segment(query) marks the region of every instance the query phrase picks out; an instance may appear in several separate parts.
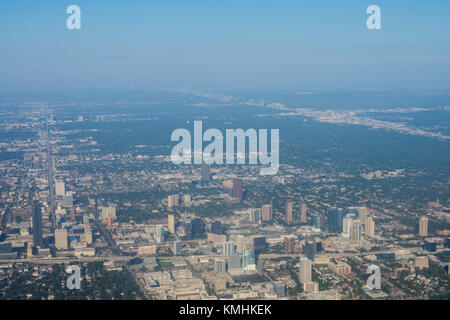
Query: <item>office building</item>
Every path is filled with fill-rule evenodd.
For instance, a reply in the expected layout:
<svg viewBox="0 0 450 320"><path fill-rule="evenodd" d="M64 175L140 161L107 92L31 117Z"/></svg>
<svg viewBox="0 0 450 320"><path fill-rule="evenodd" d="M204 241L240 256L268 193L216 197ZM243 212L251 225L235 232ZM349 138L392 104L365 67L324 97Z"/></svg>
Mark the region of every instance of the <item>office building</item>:
<svg viewBox="0 0 450 320"><path fill-rule="evenodd" d="M313 217L313 228L319 230L320 230L321 226L320 217L321 216L315 215Z"/></svg>
<svg viewBox="0 0 450 320"><path fill-rule="evenodd" d="M12 249L12 243L8 242L2 242L4 243L0 243L0 259L13 259L17 258L17 252L13 252Z"/></svg>
<svg viewBox="0 0 450 320"><path fill-rule="evenodd" d="M249 212L249 220L250 220L252 224L257 224L261 222L261 209L250 209Z"/></svg>
<svg viewBox="0 0 450 320"><path fill-rule="evenodd" d="M291 200L287 201L285 210L285 214L286 224L287 222L289 224L293 222L293 204Z"/></svg>
<svg viewBox="0 0 450 320"><path fill-rule="evenodd" d="M232 241L228 241L223 243L223 254L226 255L233 255L235 253L235 249L234 244Z"/></svg>
<svg viewBox="0 0 450 320"><path fill-rule="evenodd" d="M261 210L262 221L272 221L273 212L273 208L272 205L264 205Z"/></svg>
<svg viewBox="0 0 450 320"><path fill-rule="evenodd" d="M165 240L165 234L164 227L162 226L158 226L155 231L155 239L157 243L163 243Z"/></svg>
<svg viewBox="0 0 450 320"><path fill-rule="evenodd" d="M314 240L307 240L305 243L304 249L304 253L307 258L313 262L316 254L316 244Z"/></svg>
<svg viewBox="0 0 450 320"><path fill-rule="evenodd" d="M186 240L192 240L193 236L192 229L192 222L185 222L184 225L184 231Z"/></svg>
<svg viewBox="0 0 450 320"><path fill-rule="evenodd" d="M431 240L425 240L423 247L423 249L429 252L436 252L436 246L437 248L436 242L435 242Z"/></svg>
<svg viewBox="0 0 450 320"><path fill-rule="evenodd" d="M351 267L347 263L340 261L336 263L331 261L328 264L328 266L329 270L339 275L345 275L351 273Z"/></svg>
<svg viewBox="0 0 450 320"><path fill-rule="evenodd" d="M236 245L236 252L241 253L245 252L243 251L247 251L251 250L251 245L247 238L246 237L242 235L238 235L235 239Z"/></svg>
<svg viewBox="0 0 450 320"><path fill-rule="evenodd" d="M34 201L32 207L32 222L33 238L33 242L35 247L42 247L43 243L42 238L42 218L41 207L38 201Z"/></svg>
<svg viewBox="0 0 450 320"><path fill-rule="evenodd" d="M361 222L364 222L369 213L367 208L365 207L357 207L359 208L354 208L357 212L358 217ZM348 208L348 210L352 209L353 208Z"/></svg>
<svg viewBox="0 0 450 320"><path fill-rule="evenodd" d="M168 229L171 234L175 234L176 230L175 229L175 215L173 214L168 214Z"/></svg>
<svg viewBox="0 0 450 320"><path fill-rule="evenodd" d="M427 237L428 235L428 218L423 216L423 217L420 218L419 223L419 236L423 237Z"/></svg>
<svg viewBox="0 0 450 320"><path fill-rule="evenodd" d="M295 254L296 252L296 237L294 236L286 236L284 240L284 253L287 254Z"/></svg>
<svg viewBox="0 0 450 320"><path fill-rule="evenodd" d="M187 194L185 195L183 195L182 200L184 206L190 206L191 204L191 195Z"/></svg>
<svg viewBox="0 0 450 320"><path fill-rule="evenodd" d="M369 217L366 217L364 228L365 228L365 235L369 237L374 237L375 235L375 223L372 217L368 216Z"/></svg>
<svg viewBox="0 0 450 320"><path fill-rule="evenodd" d="M174 255L178 255L181 254L182 250L182 242L180 241L175 241L173 244L173 253Z"/></svg>
<svg viewBox="0 0 450 320"><path fill-rule="evenodd" d="M67 230L63 229L56 229L55 232L54 237L55 235L55 247L58 249L67 250L68 248L68 235Z"/></svg>
<svg viewBox="0 0 450 320"><path fill-rule="evenodd" d="M221 222L216 220L211 223L211 233L218 234L216 235L220 235L224 234L224 228Z"/></svg>
<svg viewBox="0 0 450 320"><path fill-rule="evenodd" d="M309 259L305 257L301 257L300 259L299 276L299 280L302 284L307 283L312 281L312 263Z"/></svg>
<svg viewBox="0 0 450 320"><path fill-rule="evenodd" d="M278 298L281 298L286 297L286 286L283 282L279 281L275 281L277 282L273 282L273 290L277 295Z"/></svg>
<svg viewBox="0 0 450 320"><path fill-rule="evenodd" d="M233 178L233 182L232 195L233 198L239 199L239 201L243 201L243 192L242 183L242 179L237 178Z"/></svg>
<svg viewBox="0 0 450 320"><path fill-rule="evenodd" d="M227 261L222 259L215 259L214 264L214 270L216 275L223 274L226 272L226 265Z"/></svg>
<svg viewBox="0 0 450 320"><path fill-rule="evenodd" d="M307 221L307 205L302 199L299 206L299 209L300 223L306 223Z"/></svg>
<svg viewBox="0 0 450 320"><path fill-rule="evenodd" d="M328 209L328 232L333 233L335 233L342 232L343 220L343 209L334 207Z"/></svg>
<svg viewBox="0 0 450 320"><path fill-rule="evenodd" d="M429 258L426 256L419 256L414 258L414 267L419 269L428 268L429 266Z"/></svg>
<svg viewBox="0 0 450 320"><path fill-rule="evenodd" d="M179 205L179 195L177 194L173 195L169 195L168 198L168 207L169 209Z"/></svg>
<svg viewBox="0 0 450 320"><path fill-rule="evenodd" d="M250 243L250 251L254 251L255 253L259 253L265 250L267 246L266 237L264 236L252 236L248 238L248 240Z"/></svg>
<svg viewBox="0 0 450 320"><path fill-rule="evenodd" d="M352 224L353 220L355 220L355 216L350 214L347 214L343 219L343 228L342 232L344 236L350 236L351 232Z"/></svg>
<svg viewBox="0 0 450 320"><path fill-rule="evenodd" d="M351 229L351 242L356 245L360 245L361 237L361 224L359 220L357 219L352 222Z"/></svg>
<svg viewBox="0 0 450 320"><path fill-rule="evenodd" d="M234 270L241 269L241 255L235 253L233 254L228 256L228 269L230 270Z"/></svg>
<svg viewBox="0 0 450 320"><path fill-rule="evenodd" d="M203 236L205 233L205 225L202 219L200 218L194 218L192 221L192 234L193 238L197 238Z"/></svg>
<svg viewBox="0 0 450 320"><path fill-rule="evenodd" d="M61 196L65 195L65 185L64 181L56 181L55 184L55 192L57 196Z"/></svg>
<svg viewBox="0 0 450 320"><path fill-rule="evenodd" d="M101 211L102 219L102 220L106 220L111 219L113 222L116 218L116 207L114 206L110 206L106 207L102 207L102 213Z"/></svg>
<svg viewBox="0 0 450 320"><path fill-rule="evenodd" d="M69 194L70 195L63 195L63 200L62 207L67 208L73 208L73 196Z"/></svg>

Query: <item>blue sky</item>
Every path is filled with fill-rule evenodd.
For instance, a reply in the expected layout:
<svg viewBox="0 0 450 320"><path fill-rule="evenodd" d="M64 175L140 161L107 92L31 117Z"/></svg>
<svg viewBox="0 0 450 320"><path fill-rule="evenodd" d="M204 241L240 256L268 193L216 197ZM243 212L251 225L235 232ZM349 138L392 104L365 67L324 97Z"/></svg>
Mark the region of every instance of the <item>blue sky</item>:
<svg viewBox="0 0 450 320"><path fill-rule="evenodd" d="M61 1L1 0L0 5L0 91L75 89L80 88L118 88L156 86L219 87L323 88L440 89L450 89L450 0L333 1L329 0L304 1L262 0L193 1L153 0L141 1ZM382 30L369 31L366 27L366 7L374 3L381 7ZM66 8L73 3L81 7L82 30L71 30L66 29Z"/></svg>

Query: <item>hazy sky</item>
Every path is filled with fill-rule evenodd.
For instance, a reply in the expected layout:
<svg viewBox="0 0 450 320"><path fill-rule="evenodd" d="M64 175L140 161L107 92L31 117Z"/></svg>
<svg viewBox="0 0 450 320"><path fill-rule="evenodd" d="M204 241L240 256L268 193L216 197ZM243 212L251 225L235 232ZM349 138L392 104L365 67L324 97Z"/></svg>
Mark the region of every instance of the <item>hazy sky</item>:
<svg viewBox="0 0 450 320"><path fill-rule="evenodd" d="M178 1L166 0L124 1L0 0L0 88L2 92L26 90L53 90L77 88L139 87L161 85L200 87L298 87L387 88L391 89L404 88L450 89L450 0L337 1L333 0L296 1L270 0ZM366 7L374 3L381 7L382 30L367 30L366 25ZM66 25L66 8L73 3L81 7L81 30L67 30Z"/></svg>

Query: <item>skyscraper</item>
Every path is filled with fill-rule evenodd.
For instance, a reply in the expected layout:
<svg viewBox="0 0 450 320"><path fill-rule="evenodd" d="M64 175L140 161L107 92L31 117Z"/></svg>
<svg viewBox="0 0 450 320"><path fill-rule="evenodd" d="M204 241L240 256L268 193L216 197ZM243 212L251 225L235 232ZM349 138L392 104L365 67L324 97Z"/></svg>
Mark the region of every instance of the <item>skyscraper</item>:
<svg viewBox="0 0 450 320"><path fill-rule="evenodd" d="M173 207L178 205L179 203L179 195L177 194L173 195L169 195L168 198L168 208L173 208Z"/></svg>
<svg viewBox="0 0 450 320"><path fill-rule="evenodd" d="M313 217L313 225L314 229L316 229L320 230L321 225L320 222L320 216L316 215L314 216Z"/></svg>
<svg viewBox="0 0 450 320"><path fill-rule="evenodd" d="M73 206L73 196L69 194L67 195L63 195L63 200L62 207L67 208L72 208Z"/></svg>
<svg viewBox="0 0 450 320"><path fill-rule="evenodd" d="M201 182L210 182L211 178L210 171L210 166L204 163L202 164L201 173Z"/></svg>
<svg viewBox="0 0 450 320"><path fill-rule="evenodd" d="M224 229L221 222L216 220L211 223L211 233L221 235L224 233Z"/></svg>
<svg viewBox="0 0 450 320"><path fill-rule="evenodd" d="M173 246L173 250L172 248L174 255L179 255L181 253L182 247L182 242L180 241L174 241Z"/></svg>
<svg viewBox="0 0 450 320"><path fill-rule="evenodd" d="M56 181L55 184L55 192L57 196L61 196L65 195L65 185L64 181Z"/></svg>
<svg viewBox="0 0 450 320"><path fill-rule="evenodd" d="M194 238L200 236L204 234L205 230L205 225L202 219L197 217L192 220L192 234Z"/></svg>
<svg viewBox="0 0 450 320"><path fill-rule="evenodd" d="M302 284L307 283L312 281L312 263L309 259L305 257L301 257L300 259L299 276L299 280Z"/></svg>
<svg viewBox="0 0 450 320"><path fill-rule="evenodd" d="M162 226L158 226L155 231L155 239L157 243L163 243L165 240L165 236L164 227Z"/></svg>
<svg viewBox="0 0 450 320"><path fill-rule="evenodd" d="M33 239L34 245L35 247L39 246L42 247L42 218L41 207L38 201L34 201L32 207L32 221Z"/></svg>
<svg viewBox="0 0 450 320"><path fill-rule="evenodd" d="M343 219L343 228L342 233L347 236L349 236L351 233L351 229L353 221L356 219L355 215L351 214L347 214Z"/></svg>
<svg viewBox="0 0 450 320"><path fill-rule="evenodd" d="M351 229L351 240L353 244L358 245L360 244L361 238L361 224L359 220L357 219L352 222Z"/></svg>
<svg viewBox="0 0 450 320"><path fill-rule="evenodd" d="M241 253L242 253L247 250L250 250L250 243L247 241L247 237L246 237L242 235L238 235L235 239L236 245L236 252Z"/></svg>
<svg viewBox="0 0 450 320"><path fill-rule="evenodd" d="M309 259L312 261L314 260L316 253L316 244L314 240L308 240L305 242L304 253L308 259Z"/></svg>
<svg viewBox="0 0 450 320"><path fill-rule="evenodd" d="M335 233L340 232L342 231L343 217L343 210L340 208L332 207L328 209L328 232Z"/></svg>
<svg viewBox="0 0 450 320"><path fill-rule="evenodd" d="M296 238L295 236L286 236L284 240L284 253L287 254L294 254L296 250L295 246Z"/></svg>
<svg viewBox="0 0 450 320"><path fill-rule="evenodd" d="M235 253L235 249L234 244L232 241L228 241L223 243L223 254L226 255L231 255Z"/></svg>
<svg viewBox="0 0 450 320"><path fill-rule="evenodd" d="M249 219L251 222L252 223L260 223L261 219L261 209L250 209L249 214Z"/></svg>
<svg viewBox="0 0 450 320"><path fill-rule="evenodd" d="M56 229L55 232L54 237L55 235L55 246L57 249L61 249L65 250L68 249L68 237L67 230L63 229Z"/></svg>
<svg viewBox="0 0 450 320"><path fill-rule="evenodd" d="M286 221L288 224L293 222L293 206L292 201L289 200L286 204Z"/></svg>
<svg viewBox="0 0 450 320"><path fill-rule="evenodd" d="M272 205L264 205L261 210L262 211L261 215L262 217L262 221L272 221L273 209Z"/></svg>
<svg viewBox="0 0 450 320"><path fill-rule="evenodd" d="M307 207L306 203L302 199L300 203L299 209L300 221L302 223L306 223L307 221Z"/></svg>
<svg viewBox="0 0 450 320"><path fill-rule="evenodd" d="M191 195L187 194L185 195L183 195L182 200L184 206L190 206L191 204Z"/></svg>
<svg viewBox="0 0 450 320"><path fill-rule="evenodd" d="M285 297L286 295L286 285L281 281L277 281L273 283L273 290L277 295L277 297Z"/></svg>
<svg viewBox="0 0 450 320"><path fill-rule="evenodd" d="M175 215L173 214L168 214L168 229L171 234L175 234Z"/></svg>
<svg viewBox="0 0 450 320"><path fill-rule="evenodd" d="M375 223L372 217L368 216L365 221L365 232L364 232L366 236L370 237L374 237L375 233Z"/></svg>
<svg viewBox="0 0 450 320"><path fill-rule="evenodd" d="M266 237L264 236L251 236L247 239L250 243L250 250L256 252L254 253L258 253L265 250L267 246Z"/></svg>
<svg viewBox="0 0 450 320"><path fill-rule="evenodd" d="M116 208L115 206L111 206L109 207L102 207L102 214L101 212L102 218L103 220L107 220L110 218L113 220L117 219L116 218Z"/></svg>
<svg viewBox="0 0 450 320"><path fill-rule="evenodd" d="M214 264L214 270L216 275L219 274L224 274L226 271L226 267L227 261L223 259L215 259Z"/></svg>
<svg viewBox="0 0 450 320"><path fill-rule="evenodd" d="M423 216L422 216L419 221L419 236L423 237L427 237L428 235L428 218Z"/></svg>
<svg viewBox="0 0 450 320"><path fill-rule="evenodd" d="M243 199L242 180L242 179L237 178L233 178L233 184L232 193L232 197L235 198L239 199L241 202Z"/></svg>

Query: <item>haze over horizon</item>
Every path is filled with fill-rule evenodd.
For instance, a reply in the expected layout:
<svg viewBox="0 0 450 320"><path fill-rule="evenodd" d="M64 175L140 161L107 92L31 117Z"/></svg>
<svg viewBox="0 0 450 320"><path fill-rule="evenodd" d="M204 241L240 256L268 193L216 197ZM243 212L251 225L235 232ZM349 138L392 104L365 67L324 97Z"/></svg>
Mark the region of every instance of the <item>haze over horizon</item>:
<svg viewBox="0 0 450 320"><path fill-rule="evenodd" d="M326 0L313 2L301 1L228 1L221 3L202 1L133 1L125 4L112 1L34 1L0 2L0 93L77 91L82 89L129 88L144 88L154 86L202 87L211 88L268 88L277 89L292 88L404 90L418 89L438 92L450 89L450 64L449 19L450 5L449 1L375 1L381 8L382 30L367 30L366 25L366 9L374 1L352 1L338 2ZM66 9L71 3L81 7L81 30L67 30L66 25Z"/></svg>

